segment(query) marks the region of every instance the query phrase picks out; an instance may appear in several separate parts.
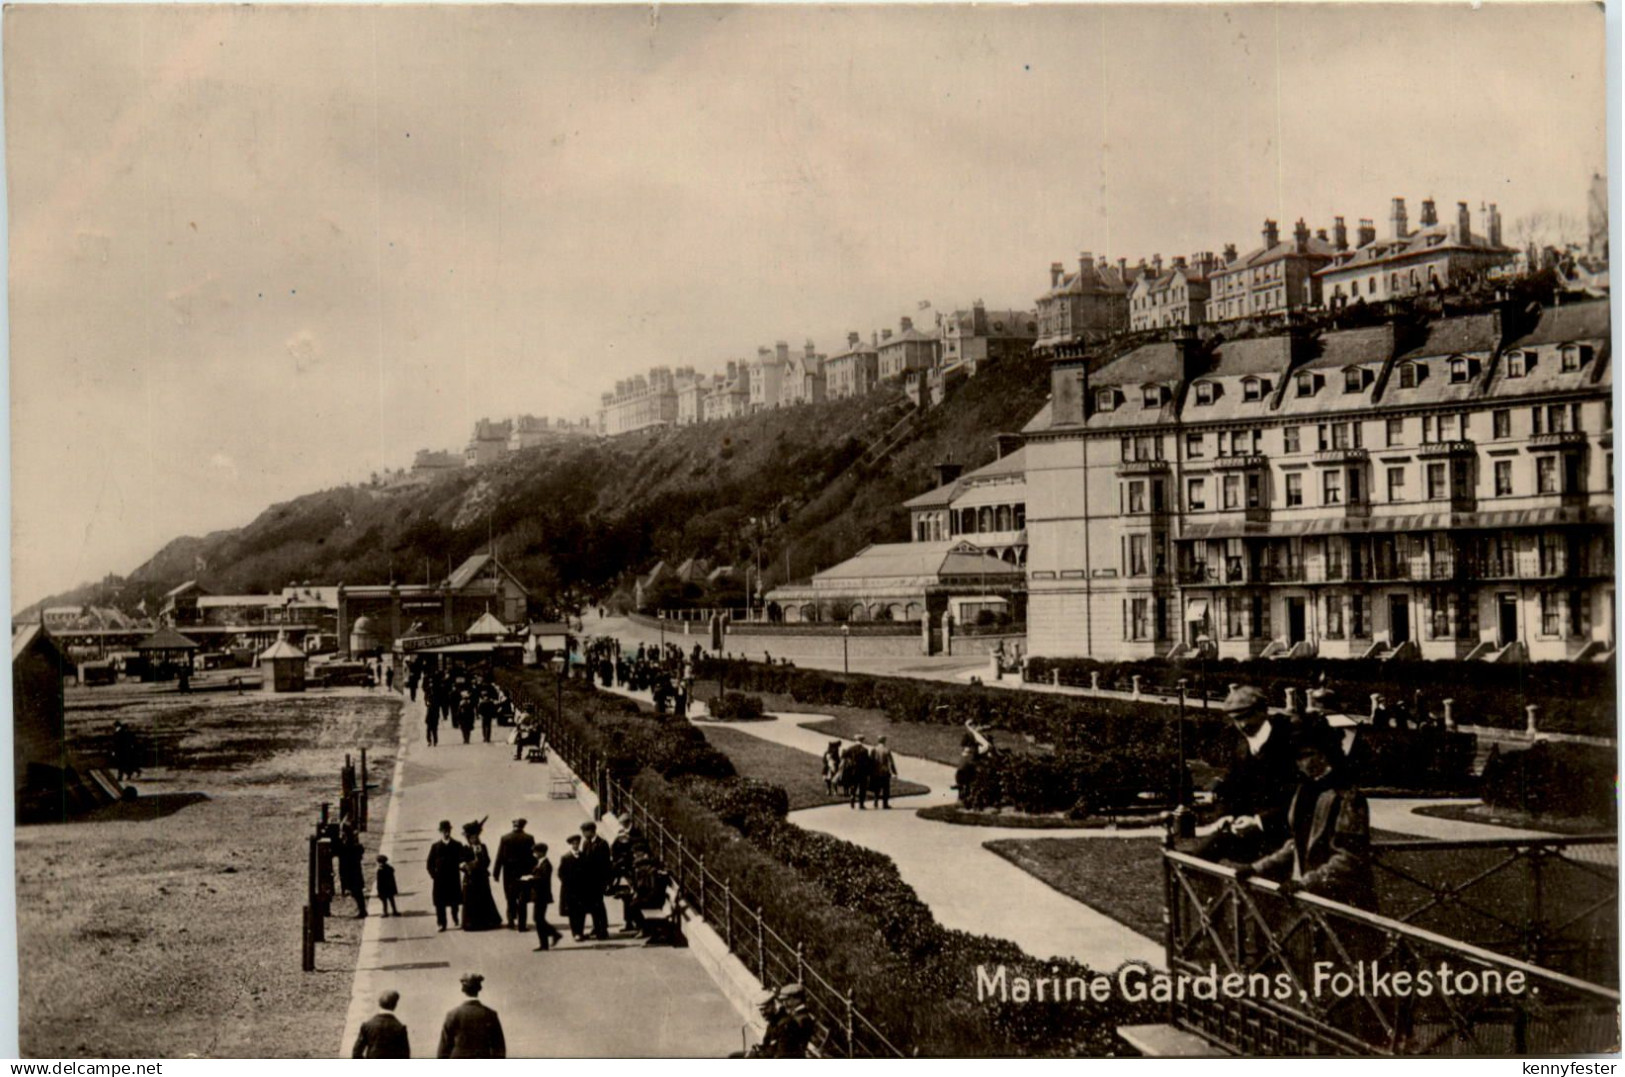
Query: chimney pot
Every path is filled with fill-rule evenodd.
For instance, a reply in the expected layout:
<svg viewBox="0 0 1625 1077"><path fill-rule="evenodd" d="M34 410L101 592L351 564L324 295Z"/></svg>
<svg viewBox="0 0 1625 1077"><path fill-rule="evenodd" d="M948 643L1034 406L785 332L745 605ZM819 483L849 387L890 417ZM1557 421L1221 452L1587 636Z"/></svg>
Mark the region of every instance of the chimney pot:
<svg viewBox="0 0 1625 1077"><path fill-rule="evenodd" d="M1266 219L1263 227L1262 236L1265 249L1274 248L1279 242L1279 231L1277 221L1270 219Z"/></svg>
<svg viewBox="0 0 1625 1077"><path fill-rule="evenodd" d="M1340 252L1348 250L1348 234L1344 218L1340 216L1334 217L1333 242L1335 250Z"/></svg>
<svg viewBox="0 0 1625 1077"><path fill-rule="evenodd" d="M1153 256L1152 265L1154 275L1160 276L1162 272L1163 263L1162 254L1158 253Z"/></svg>
<svg viewBox="0 0 1625 1077"><path fill-rule="evenodd" d="M1401 197L1394 197L1391 203L1391 224L1392 238L1403 239L1408 235L1408 217L1405 204L1405 200Z"/></svg>
<svg viewBox="0 0 1625 1077"><path fill-rule="evenodd" d="M1127 277L1127 257L1120 257L1117 261L1119 276L1126 281Z"/></svg>
<svg viewBox="0 0 1625 1077"><path fill-rule="evenodd" d="M859 344L860 338L860 334L854 331L850 331L847 335L848 347L855 347Z"/></svg>
<svg viewBox="0 0 1625 1077"><path fill-rule="evenodd" d="M1471 238L1471 224L1469 208L1467 202L1458 202L1457 217L1457 225L1460 242L1469 242Z"/></svg>
<svg viewBox="0 0 1625 1077"><path fill-rule="evenodd" d="M1064 264L1059 262L1053 262L1050 267L1051 287L1059 287L1064 273Z"/></svg>
<svg viewBox="0 0 1625 1077"><path fill-rule="evenodd" d="M1431 198L1423 201L1422 206L1420 223L1422 227L1431 227L1438 223L1435 201Z"/></svg>
<svg viewBox="0 0 1625 1077"><path fill-rule="evenodd" d="M900 319L900 334L909 332L913 327L912 318L905 316Z"/></svg>
<svg viewBox="0 0 1625 1077"><path fill-rule="evenodd" d="M1357 236L1357 246L1362 248L1375 242L1377 233L1373 219L1360 219Z"/></svg>
<svg viewBox="0 0 1625 1077"><path fill-rule="evenodd" d="M1223 257L1226 264L1234 263L1238 257L1237 248L1235 244L1231 243L1225 245L1223 249Z"/></svg>

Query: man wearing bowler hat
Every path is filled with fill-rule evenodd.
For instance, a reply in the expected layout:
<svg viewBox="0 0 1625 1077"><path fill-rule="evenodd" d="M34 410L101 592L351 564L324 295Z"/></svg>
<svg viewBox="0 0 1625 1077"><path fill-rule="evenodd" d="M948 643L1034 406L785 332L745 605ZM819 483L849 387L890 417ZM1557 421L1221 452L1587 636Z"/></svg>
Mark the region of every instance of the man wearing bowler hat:
<svg viewBox="0 0 1625 1077"><path fill-rule="evenodd" d="M452 824L443 819L439 824L440 839L431 846L427 858L427 869L432 881L432 894L438 927L443 933L447 928L447 913L453 926L458 924L462 900L462 879L461 866L470 856L468 848L452 836Z"/></svg>
<svg viewBox="0 0 1625 1077"><path fill-rule="evenodd" d="M461 978L461 987L465 997L462 1003L446 1015L437 1052L437 1058L506 1058L503 1028L496 1012L478 1001L478 996L483 986L483 976L470 972Z"/></svg>
<svg viewBox="0 0 1625 1077"><path fill-rule="evenodd" d="M527 930L527 918L528 886L524 881L535 862L535 839L525 831L526 819L517 817L513 822L513 829L500 839L497 854L493 864L493 878L502 884L506 907L506 920L508 928L523 931Z"/></svg>

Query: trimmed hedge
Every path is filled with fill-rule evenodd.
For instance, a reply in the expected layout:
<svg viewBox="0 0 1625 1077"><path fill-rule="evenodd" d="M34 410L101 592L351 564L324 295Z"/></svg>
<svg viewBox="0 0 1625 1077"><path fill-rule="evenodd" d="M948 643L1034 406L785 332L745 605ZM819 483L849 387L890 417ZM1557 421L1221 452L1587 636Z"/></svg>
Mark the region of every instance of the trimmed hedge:
<svg viewBox="0 0 1625 1077"><path fill-rule="evenodd" d="M571 681L566 696L563 726L588 754L603 756L611 773L626 776L634 795L716 873L729 880L734 900L758 908L780 936L804 944L807 962L835 985L852 990L857 1007L900 1048L934 1056L1101 1055L1127 1052L1114 1033L1119 1025L1156 1021L1162 1009L1154 1004L1030 1001L1022 1003L976 998L977 966L1005 966L1010 977L1090 977L1091 971L1071 960L1036 960L1010 942L943 928L886 856L828 835L806 831L785 820L789 798L776 785L715 773L716 765L693 747L681 724L646 713L634 718L618 706L605 706L602 694ZM551 684L517 671L502 671L512 691L551 692ZM650 765L627 775L647 751Z"/></svg>
<svg viewBox="0 0 1625 1077"><path fill-rule="evenodd" d="M788 694L800 704L843 706L880 711L895 722L959 725L969 720L983 727L1007 731L1053 748L1059 764L1029 764L1002 759L972 787L982 807L1009 806L1032 812L1064 811L1083 802L1083 808L1106 809L1134 804L1138 791L1169 793L1177 765L1178 707L1156 701L1069 695L858 674L842 674L763 665L735 659L705 659L697 675L737 689ZM1365 748L1360 780L1370 787L1453 793L1472 787L1476 737L1434 729L1379 730L1366 726L1360 736ZM1188 758L1225 766L1237 741L1232 727L1216 711L1188 705L1184 739Z"/></svg>
<svg viewBox="0 0 1625 1077"><path fill-rule="evenodd" d="M732 692L728 692L708 702L708 707L712 718L721 721L764 721L765 713L762 699L758 696Z"/></svg>
<svg viewBox="0 0 1625 1077"><path fill-rule="evenodd" d="M1283 704L1287 687L1303 692L1320 684L1323 675L1342 709L1367 714L1370 693L1382 693L1391 707L1398 702L1409 707L1419 691L1425 708L1441 712L1444 698L1454 699L1453 714L1458 723L1518 729L1526 727L1525 705L1538 704L1541 730L1611 737L1615 736L1616 674L1613 663L1542 662L1519 664L1432 660L1401 662L1357 659L1161 660L1106 662L1082 658L1052 659L1033 657L1026 664L1026 679L1047 684L1056 672L1062 685L1089 686L1092 673L1099 673L1100 687L1129 692L1135 675L1142 677L1142 686L1167 687L1186 677L1191 691L1217 696L1231 683L1240 682L1262 689L1274 704Z"/></svg>
<svg viewBox="0 0 1625 1077"><path fill-rule="evenodd" d="M1539 741L1528 749L1501 754L1497 747L1486 762L1482 786L1483 799L1491 806L1534 814L1616 821L1618 811L1616 761L1613 751L1575 743Z"/></svg>

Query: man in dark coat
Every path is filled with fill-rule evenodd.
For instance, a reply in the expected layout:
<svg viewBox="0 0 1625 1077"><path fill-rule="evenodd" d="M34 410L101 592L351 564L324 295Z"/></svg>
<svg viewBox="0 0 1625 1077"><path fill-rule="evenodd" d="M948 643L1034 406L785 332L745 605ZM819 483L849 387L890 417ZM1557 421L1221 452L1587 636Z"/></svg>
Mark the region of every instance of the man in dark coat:
<svg viewBox="0 0 1625 1077"><path fill-rule="evenodd" d="M1279 847L1288 836L1286 812L1298 783L1295 746L1289 719L1270 715L1264 693L1253 687L1237 686L1227 697L1221 707L1239 734L1229 769L1214 789L1219 818L1199 831L1204 837L1194 854L1206 859L1250 862Z"/></svg>
<svg viewBox="0 0 1625 1077"><path fill-rule="evenodd" d="M365 918L367 914L363 861L365 853L364 846L351 828L347 826L342 828L336 853L341 888L356 902L357 909L356 918Z"/></svg>
<svg viewBox="0 0 1625 1077"><path fill-rule="evenodd" d="M524 878L535 863L535 840L523 830L528 820L519 817L513 821L513 829L501 838L493 865L493 878L502 884L506 907L506 922L509 929L527 930L527 907L528 893Z"/></svg>
<svg viewBox="0 0 1625 1077"><path fill-rule="evenodd" d="M808 1049L816 1031L816 1023L806 1006L804 989L800 983L792 983L780 989L777 994L776 1003L756 1057L769 1058L806 1058Z"/></svg>
<svg viewBox="0 0 1625 1077"><path fill-rule="evenodd" d="M461 865L470 857L467 847L453 837L451 822L442 820L439 825L441 838L430 848L427 859L427 868L432 881L432 893L439 931L445 931L447 927L447 914L449 910L451 925L459 924L462 893Z"/></svg>
<svg viewBox="0 0 1625 1077"><path fill-rule="evenodd" d="M544 951L562 941L563 935L547 921L547 909L553 902L553 866L547 855L547 846L539 842L535 847L535 859L528 876L529 894L534 903L534 917L539 944L536 951Z"/></svg>
<svg viewBox="0 0 1625 1077"><path fill-rule="evenodd" d="M561 856L557 868L559 907L561 915L566 917L569 923L573 939L578 942L583 941L586 905L581 896L585 883L584 866L579 854L582 839L578 834L567 837L567 849Z"/></svg>
<svg viewBox="0 0 1625 1077"><path fill-rule="evenodd" d="M360 1029L352 1051L352 1058L395 1059L410 1058L409 1033L404 1025L393 1013L400 997L398 992L391 990L383 993L379 998L380 1012L367 1020Z"/></svg>
<svg viewBox="0 0 1625 1077"><path fill-rule="evenodd" d="M501 1024L496 1012L477 1000L483 985L483 976L471 973L461 977L462 989L466 999L446 1015L437 1052L437 1058L506 1058L505 1041Z"/></svg>
<svg viewBox="0 0 1625 1077"><path fill-rule="evenodd" d="M579 901L584 913L591 916L593 923L593 938L603 940L608 938L607 915L604 903L604 895L615 875L609 845L597 835L596 823L589 821L581 824L582 840L580 850L581 874L582 884L579 889Z"/></svg>

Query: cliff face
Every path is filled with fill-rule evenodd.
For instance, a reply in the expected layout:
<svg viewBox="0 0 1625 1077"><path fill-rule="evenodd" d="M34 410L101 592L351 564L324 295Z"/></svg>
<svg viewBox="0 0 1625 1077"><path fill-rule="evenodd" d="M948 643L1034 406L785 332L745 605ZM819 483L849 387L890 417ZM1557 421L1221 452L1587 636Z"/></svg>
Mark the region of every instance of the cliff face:
<svg viewBox="0 0 1625 1077"><path fill-rule="evenodd" d="M570 441L524 450L486 467L453 472L425 482L353 486L313 493L269 508L244 528L175 539L123 581L112 579L45 600L42 605L109 600L130 610L143 597L152 611L161 592L190 578L219 593L275 591L293 581L365 583L438 579L463 558L493 542L500 556L539 597L570 586L602 594L628 573L697 556L721 565L753 562L759 536L766 587L828 567L872 542L907 539L903 500L934 486L932 465L949 458L971 469L994 458L993 434L1020 429L1049 392L1047 366L1029 359L987 369L937 408L915 416L900 393L887 389L863 398L778 410L736 420L603 440ZM877 459L878 445L892 448Z"/></svg>

